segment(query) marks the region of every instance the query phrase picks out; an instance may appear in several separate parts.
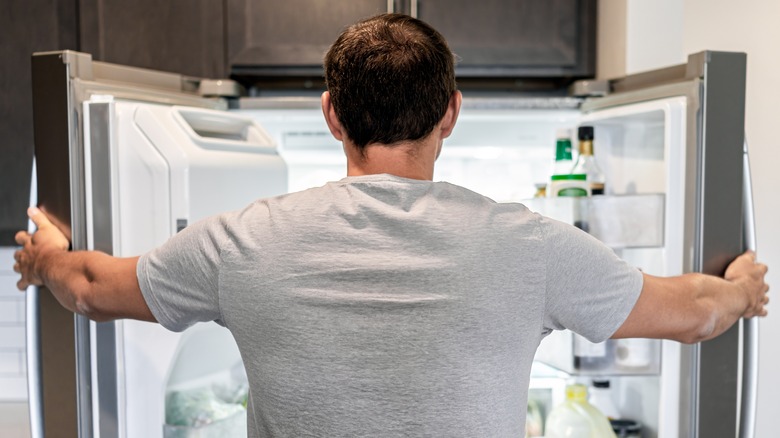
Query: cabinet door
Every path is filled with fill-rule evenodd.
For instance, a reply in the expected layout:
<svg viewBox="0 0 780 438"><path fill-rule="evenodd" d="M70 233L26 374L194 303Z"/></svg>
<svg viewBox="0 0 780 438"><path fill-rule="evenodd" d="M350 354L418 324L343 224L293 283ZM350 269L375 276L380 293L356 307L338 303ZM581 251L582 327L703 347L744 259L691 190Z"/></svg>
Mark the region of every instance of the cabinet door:
<svg viewBox="0 0 780 438"><path fill-rule="evenodd" d="M0 63L0 150L0 246L14 246L14 233L27 227L26 210L29 204L31 174L33 157L33 123L31 65L32 52L71 49L77 49L77 9L75 0L4 0L0 5Z"/></svg>
<svg viewBox="0 0 780 438"><path fill-rule="evenodd" d="M458 55L457 74L461 77L563 77L592 76L595 72L595 46L596 0L410 0L410 12L440 31L448 41L452 50Z"/></svg>
<svg viewBox="0 0 780 438"><path fill-rule="evenodd" d="M275 77L290 76L322 77L322 60L326 51L345 27L357 21L395 8L393 0L360 0L338 1L306 0L286 0L282 2L274 2L250 0L227 0L228 60L232 73L241 76Z"/></svg>
<svg viewBox="0 0 780 438"><path fill-rule="evenodd" d="M80 51L93 54L93 59L108 62L209 78L226 78L224 47L224 37L223 2L215 0L80 0Z"/></svg>

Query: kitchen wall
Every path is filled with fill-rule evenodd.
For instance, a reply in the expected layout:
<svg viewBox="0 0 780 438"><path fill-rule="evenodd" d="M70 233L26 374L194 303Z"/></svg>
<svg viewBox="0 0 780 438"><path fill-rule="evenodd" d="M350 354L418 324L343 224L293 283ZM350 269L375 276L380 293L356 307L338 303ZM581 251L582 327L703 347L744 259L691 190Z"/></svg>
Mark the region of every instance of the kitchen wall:
<svg viewBox="0 0 780 438"><path fill-rule="evenodd" d="M12 269L14 248L0 248L0 401L12 401L27 400L25 363L25 310L24 295L15 288L18 276Z"/></svg>
<svg viewBox="0 0 780 438"><path fill-rule="evenodd" d="M746 132L750 147L757 226L759 259L771 266L767 281L776 288L780 281L780 229L777 219L780 215L780 197L777 193L778 184L777 167L780 162L780 148L776 126L780 117L780 89L775 84L780 74L780 28L776 25L780 14L780 2L769 0L653 0L601 0L599 16L610 20L600 20L599 49L599 77L620 76L621 71L631 73L683 62L688 54L706 49L747 52ZM756 437L776 436L780 404L773 390L780 387L780 322L780 309L769 305L770 316L761 320L758 415Z"/></svg>

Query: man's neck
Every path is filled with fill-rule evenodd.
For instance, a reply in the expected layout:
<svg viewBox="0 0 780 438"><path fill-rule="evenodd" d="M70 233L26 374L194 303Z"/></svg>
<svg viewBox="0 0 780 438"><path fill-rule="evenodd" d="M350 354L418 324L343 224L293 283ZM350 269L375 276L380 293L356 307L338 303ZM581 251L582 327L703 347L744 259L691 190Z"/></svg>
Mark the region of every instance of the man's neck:
<svg viewBox="0 0 780 438"><path fill-rule="evenodd" d="M358 176L378 174L389 174L406 178L422 180L433 180L434 163L438 153L438 146L428 138L414 143L406 143L389 146L374 144L366 147L363 154L352 145L348 144L344 145L347 158L347 176Z"/></svg>

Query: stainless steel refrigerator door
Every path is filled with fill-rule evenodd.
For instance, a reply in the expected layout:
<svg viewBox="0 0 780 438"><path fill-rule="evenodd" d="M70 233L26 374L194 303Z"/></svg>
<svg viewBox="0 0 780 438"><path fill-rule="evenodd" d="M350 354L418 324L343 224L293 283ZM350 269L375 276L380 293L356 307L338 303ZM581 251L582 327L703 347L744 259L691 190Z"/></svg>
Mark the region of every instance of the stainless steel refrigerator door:
<svg viewBox="0 0 780 438"><path fill-rule="evenodd" d="M228 106L224 100L203 98L198 94L199 80L174 74L93 62L90 55L71 51L35 53L32 62L34 130L38 193L38 205L71 240L72 248L76 250L88 249L88 232L102 242L106 232L110 233L110 221L106 222L105 210L87 212L87 192L103 206L110 197L109 186L93 188L87 184L85 169L94 160L106 162L109 129L107 125L88 134L84 132L83 103L95 95L107 94L127 99L225 110ZM116 389L114 346L114 323L96 324L94 331L88 319L65 310L47 289L41 288L37 296L37 306L30 306L39 315L30 322L37 325L29 329L40 346L39 367L31 367L39 383L40 403L35 407L34 418L42 418L42 435L88 438L95 436L108 437L121 436L118 421L119 400ZM92 121L105 120L109 104L94 106ZM95 150L85 155L85 134L94 136L89 139ZM93 360L91 356L93 345L102 352ZM98 226L88 230L87 221ZM96 249L106 249L97 241Z"/></svg>
<svg viewBox="0 0 780 438"><path fill-rule="evenodd" d="M611 87L616 93L607 97L588 101L582 106L585 112L672 96L685 96L688 100L686 166L686 206L683 214L686 219L684 235L685 247L683 271L704 273L722 276L729 262L743 252L743 157L746 54L707 51L691 55L687 64L610 81ZM739 323L718 338L698 344L683 346L680 372L681 388L679 437L735 437L740 419L740 385L742 377L740 370L741 344Z"/></svg>
<svg viewBox="0 0 780 438"><path fill-rule="evenodd" d="M694 242L694 271L722 276L729 262L743 252L743 161L746 61L745 54L731 53L704 52L703 88L701 102L701 132L697 155L696 206L696 232ZM692 437L733 437L737 435L740 405L740 381L739 364L741 352L740 328L738 323L718 338L688 348L693 383Z"/></svg>
<svg viewBox="0 0 780 438"><path fill-rule="evenodd" d="M83 167L83 158L80 139L79 112L74 105L74 97L70 82L78 74L84 58L73 52L60 52L44 56L33 57L32 64L35 151L38 180L38 205L70 239L74 249L86 249ZM43 420L43 432L45 436L78 436L83 438L92 436L89 320L65 310L47 289L41 287L38 297L38 333L40 341L41 416Z"/></svg>

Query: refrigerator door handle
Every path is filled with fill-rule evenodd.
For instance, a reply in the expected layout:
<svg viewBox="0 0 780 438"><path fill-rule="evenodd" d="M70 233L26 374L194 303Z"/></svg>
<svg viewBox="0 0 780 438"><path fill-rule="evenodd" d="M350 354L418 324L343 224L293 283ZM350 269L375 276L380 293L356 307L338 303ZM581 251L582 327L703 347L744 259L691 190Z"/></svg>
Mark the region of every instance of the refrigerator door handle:
<svg viewBox="0 0 780 438"><path fill-rule="evenodd" d="M758 317L743 320L743 355L742 378L741 406L739 422L739 438L755 438L755 428L758 382L758 368L759 330ZM743 230L746 249L756 251L756 237L754 208L752 196L752 188L747 139L745 138L743 149L743 165L744 169L743 176Z"/></svg>
<svg viewBox="0 0 780 438"><path fill-rule="evenodd" d="M43 416L40 353L39 315L38 303L39 289L37 286L29 286L26 291L25 301L26 301L25 313L26 339L25 345L26 349L26 365L29 415L31 436L33 438L43 438Z"/></svg>
<svg viewBox="0 0 780 438"><path fill-rule="evenodd" d="M25 297L25 339L28 404L31 438L40 438L44 437L43 428L43 395L41 377L40 338L39 287L30 285L26 290ZM37 205L37 167L34 157L33 164L30 191L30 206ZM33 233L36 229L35 224L28 219L28 232Z"/></svg>

